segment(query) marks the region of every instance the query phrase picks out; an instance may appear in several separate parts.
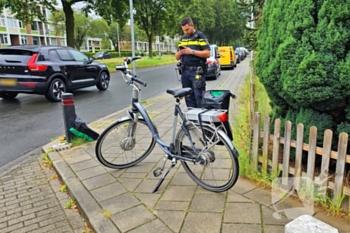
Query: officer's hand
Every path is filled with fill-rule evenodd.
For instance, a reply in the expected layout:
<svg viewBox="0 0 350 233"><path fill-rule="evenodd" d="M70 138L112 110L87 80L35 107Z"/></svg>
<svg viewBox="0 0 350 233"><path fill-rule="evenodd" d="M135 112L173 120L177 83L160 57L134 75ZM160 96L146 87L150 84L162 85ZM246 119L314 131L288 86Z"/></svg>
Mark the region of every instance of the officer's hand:
<svg viewBox="0 0 350 233"><path fill-rule="evenodd" d="M191 54L192 53L192 49L188 47L183 47L185 48L179 51L183 54Z"/></svg>

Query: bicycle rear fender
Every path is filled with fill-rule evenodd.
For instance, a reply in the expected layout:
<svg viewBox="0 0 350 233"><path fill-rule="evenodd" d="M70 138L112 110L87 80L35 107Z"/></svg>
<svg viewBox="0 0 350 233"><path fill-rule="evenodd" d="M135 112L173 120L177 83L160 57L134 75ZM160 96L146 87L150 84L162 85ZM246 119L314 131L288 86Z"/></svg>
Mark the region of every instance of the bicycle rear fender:
<svg viewBox="0 0 350 233"><path fill-rule="evenodd" d="M218 134L223 137L223 138L229 146L231 150L232 150L235 157L237 158L239 157L239 153L238 152L235 148L232 142L225 132L222 130L218 130Z"/></svg>

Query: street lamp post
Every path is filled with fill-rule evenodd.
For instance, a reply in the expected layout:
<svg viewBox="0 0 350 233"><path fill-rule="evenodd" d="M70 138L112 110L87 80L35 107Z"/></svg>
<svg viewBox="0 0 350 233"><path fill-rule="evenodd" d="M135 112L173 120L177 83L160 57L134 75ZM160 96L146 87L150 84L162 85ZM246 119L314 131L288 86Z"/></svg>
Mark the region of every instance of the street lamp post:
<svg viewBox="0 0 350 233"><path fill-rule="evenodd" d="M130 19L131 31L132 47L132 55L134 58L135 54L135 46L134 31L134 27L133 16L134 12L133 7L133 1L131 0L129 0L130 10ZM133 63L133 73L136 74L136 64L134 60Z"/></svg>
<svg viewBox="0 0 350 233"><path fill-rule="evenodd" d="M119 23L117 23L117 34L118 48L119 57L121 57L120 49L120 45L119 32L119 28L118 30L119 26Z"/></svg>

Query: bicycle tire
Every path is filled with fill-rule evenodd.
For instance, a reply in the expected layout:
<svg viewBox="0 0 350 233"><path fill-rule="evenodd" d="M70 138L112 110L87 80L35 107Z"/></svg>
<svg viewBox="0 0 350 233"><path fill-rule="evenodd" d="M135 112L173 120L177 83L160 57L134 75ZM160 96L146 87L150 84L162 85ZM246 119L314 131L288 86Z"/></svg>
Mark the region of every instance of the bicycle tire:
<svg viewBox="0 0 350 233"><path fill-rule="evenodd" d="M135 141L132 147L126 148L126 142L130 142L126 137L129 124L134 122L130 119L125 119L114 123L104 130L98 139L95 148L95 152L96 156L100 163L107 167L114 169L121 169L130 167L135 165L139 163L143 160L150 154L153 149L155 145L155 141L146 123L143 119L139 119L137 125L135 133ZM137 155L141 153L141 155Z"/></svg>
<svg viewBox="0 0 350 233"><path fill-rule="evenodd" d="M176 138L177 143L176 147L178 152L183 156L197 157L203 155L207 158L209 154L208 164L207 165L195 164L191 162L181 161L183 168L193 181L203 188L210 191L217 192L223 192L232 188L237 181L239 174L239 164L238 159L235 155L235 151L232 150L229 144L230 142L222 136L220 134L216 135L215 130L211 127L203 125L204 132L208 141L208 146L209 150L205 148L202 131L200 130L200 126L192 124L188 124L187 129L188 129L197 151L189 150L192 147L188 137L182 129L178 131ZM215 160L209 162L210 158Z"/></svg>

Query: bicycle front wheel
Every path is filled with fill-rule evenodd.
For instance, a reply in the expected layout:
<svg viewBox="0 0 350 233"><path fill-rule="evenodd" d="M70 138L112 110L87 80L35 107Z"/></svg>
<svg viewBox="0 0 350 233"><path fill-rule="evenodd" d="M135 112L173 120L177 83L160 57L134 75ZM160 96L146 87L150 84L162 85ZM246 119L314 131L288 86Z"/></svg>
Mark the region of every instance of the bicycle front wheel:
<svg viewBox="0 0 350 233"><path fill-rule="evenodd" d="M210 191L217 192L221 192L229 190L237 181L239 173L239 166L238 159L230 147L229 142L219 134L216 134L214 129L208 126L203 125L203 128L207 143L205 146L203 134L199 126L192 124L187 126L195 149L192 149L192 144L183 130L180 130L177 136L177 148L181 155L187 157L202 159L200 164L194 164L191 162L181 161L183 167L187 174L201 187Z"/></svg>
<svg viewBox="0 0 350 233"><path fill-rule="evenodd" d="M139 119L137 125L130 119L126 119L124 120L115 122L104 131L97 140L95 151L97 158L104 166L115 169L127 168L135 165L145 159L151 152L155 146L155 142L151 132L143 119ZM130 131L134 131L133 136L131 135Z"/></svg>

